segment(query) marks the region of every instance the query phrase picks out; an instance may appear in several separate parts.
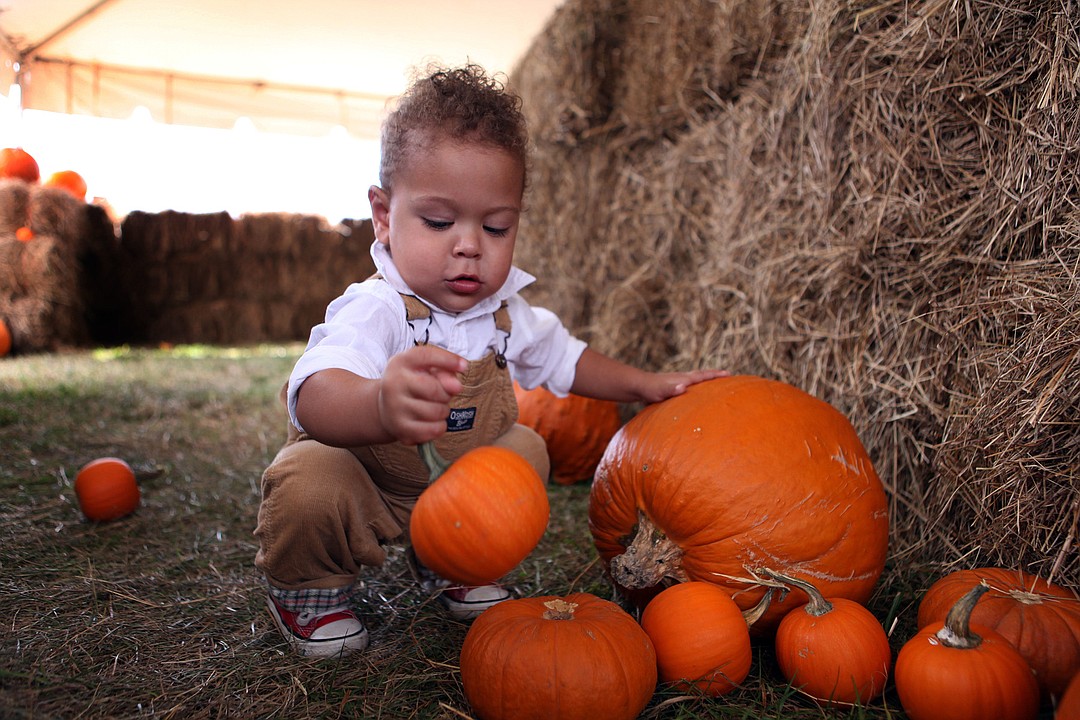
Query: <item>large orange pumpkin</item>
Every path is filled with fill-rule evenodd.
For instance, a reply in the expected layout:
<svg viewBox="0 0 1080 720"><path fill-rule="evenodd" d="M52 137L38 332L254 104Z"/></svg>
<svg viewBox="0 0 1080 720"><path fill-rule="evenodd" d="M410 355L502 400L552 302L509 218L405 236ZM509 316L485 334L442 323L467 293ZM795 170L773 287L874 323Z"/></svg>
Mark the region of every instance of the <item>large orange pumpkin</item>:
<svg viewBox="0 0 1080 720"><path fill-rule="evenodd" d="M545 486L533 466L517 453L502 447L486 446L469 450L451 465L441 458L429 442L420 446L421 455L432 470L433 481L418 498L410 518L410 533L413 549L421 563L445 579L468 585L490 584L512 570L534 549L546 530L550 509Z"/></svg>
<svg viewBox="0 0 1080 720"><path fill-rule="evenodd" d="M660 680L685 690L693 687L706 695L721 696L739 686L749 674L752 662L751 640L746 619L727 591L712 583L686 582L669 587L655 597L641 615L641 625L652 641L656 654Z"/></svg>
<svg viewBox="0 0 1080 720"><path fill-rule="evenodd" d="M1076 593L1019 570L989 567L955 571L939 579L928 589L919 605L917 622L920 628L944 619L952 605L974 585L984 582L990 587L972 611L971 622L993 629L1012 643L1034 670L1044 696L1061 695L1074 675L1080 671L1080 600Z"/></svg>
<svg viewBox="0 0 1080 720"><path fill-rule="evenodd" d="M0 152L0 178L13 178L22 180L29 183L37 183L40 178L39 166L34 158L22 148L2 148Z"/></svg>
<svg viewBox="0 0 1080 720"><path fill-rule="evenodd" d="M1039 688L1029 665L1005 638L992 629L970 623L972 609L987 587L976 584L951 607L945 620L932 623L922 628L904 644L898 655L895 670L895 685L905 713L912 720L1034 720L1039 708Z"/></svg>
<svg viewBox="0 0 1080 720"><path fill-rule="evenodd" d="M533 429L545 440L551 463L552 481L565 485L591 480L597 465L610 440L622 424L618 403L571 394L561 398L542 387L526 391L515 383L514 387L519 410L518 422Z"/></svg>
<svg viewBox="0 0 1080 720"><path fill-rule="evenodd" d="M92 461L83 466L77 473L74 488L81 509L87 518L93 521L106 521L118 519L132 513L140 504L140 493L133 470L125 461L114 457L103 457Z"/></svg>
<svg viewBox="0 0 1080 720"><path fill-rule="evenodd" d="M649 638L636 621L616 604L587 593L574 593L564 598L549 596L507 600L485 611L472 624L461 647L460 668L464 693L477 716L483 720L629 720L638 717L653 695L657 679L656 657Z"/></svg>
<svg viewBox="0 0 1080 720"><path fill-rule="evenodd" d="M757 604L766 592L765 583L756 583L754 572L763 567L794 577L811 578L824 594L865 603L884 567L888 538L886 495L871 462L849 421L831 406L786 383L750 376L733 376L695 384L683 394L648 407L622 427L610 443L598 467L590 496L589 523L596 547L612 579L622 591L641 605L665 585L684 580L699 580L727 586L744 611ZM769 631L801 601L789 595L784 601L774 603L753 629Z"/></svg>

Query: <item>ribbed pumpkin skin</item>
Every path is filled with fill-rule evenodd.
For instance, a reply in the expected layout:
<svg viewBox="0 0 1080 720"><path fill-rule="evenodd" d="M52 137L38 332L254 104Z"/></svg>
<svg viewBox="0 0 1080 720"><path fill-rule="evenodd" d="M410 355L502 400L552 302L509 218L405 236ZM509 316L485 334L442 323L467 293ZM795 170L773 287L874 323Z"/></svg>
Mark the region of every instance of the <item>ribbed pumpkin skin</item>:
<svg viewBox="0 0 1080 720"><path fill-rule="evenodd" d="M88 519L95 521L108 521L117 519L132 513L140 504L140 493L133 470L126 462L117 458L107 457L97 459L86 464L77 472L74 488L81 509Z"/></svg>
<svg viewBox="0 0 1080 720"><path fill-rule="evenodd" d="M595 469L609 442L622 423L617 403L589 398L572 394L562 398L541 387L526 391L515 383L514 387L519 409L518 422L536 431L545 441L551 463L552 480L558 484L567 485L592 479Z"/></svg>
<svg viewBox="0 0 1080 720"><path fill-rule="evenodd" d="M518 454L505 448L488 446L474 449L461 456L436 480L421 493L410 516L410 537L416 555L423 564L444 578L467 585L488 585L517 566L537 545L547 526L550 509L545 487L532 465Z"/></svg>
<svg viewBox="0 0 1080 720"><path fill-rule="evenodd" d="M641 617L641 625L652 641L656 654L660 679L683 689L694 688L713 697L725 694L743 682L749 673L752 662L751 642L747 624L737 604L725 590L714 584L694 581L671 586L660 593L647 605Z"/></svg>
<svg viewBox="0 0 1080 720"><path fill-rule="evenodd" d="M972 624L970 630L982 638L982 644L977 649L961 649L945 647L934 636L943 626L944 622L935 622L921 629L900 649L894 671L896 687L905 713L912 720L1031 720L1037 717L1039 704L1039 688L1028 664L1004 637L988 628Z"/></svg>
<svg viewBox="0 0 1080 720"><path fill-rule="evenodd" d="M858 603L844 598L828 598L834 609L822 615L815 616L806 611L807 606L794 609L782 619L776 631L775 644L777 661L785 678L795 687L820 701L865 704L881 695L886 685L892 660L890 644L883 627L870 611Z"/></svg>
<svg viewBox="0 0 1080 720"><path fill-rule="evenodd" d="M971 615L971 622L993 629L1011 643L1028 662L1034 671L1044 696L1061 695L1075 673L1080 670L1080 598L1071 591L1019 570L1000 568L979 568L955 571L939 579L928 589L919 605L917 622L920 628L945 618L951 606L972 587L985 579L991 589L980 598Z"/></svg>
<svg viewBox="0 0 1080 720"><path fill-rule="evenodd" d="M864 449L849 421L831 406L787 384L752 376L734 376L692 385L684 394L648 407L622 427L610 443L598 467L590 496L589 520L596 547L606 567L626 549L626 538L633 535L641 513L682 550L681 567L686 579L713 582L741 592L734 597L744 611L757 603L766 591L724 577L748 578L750 570L765 566L787 575L812 579L824 595L866 602L884 566L888 541L888 518L885 492ZM753 630L774 630L781 617L801 602L791 594L782 602L774 603Z"/></svg>
<svg viewBox="0 0 1080 720"><path fill-rule="evenodd" d="M616 604L586 593L577 593L561 598L550 596L507 600L485 611L472 624L463 643L460 664L464 693L477 716L483 720L631 720L639 715L654 694L657 677L656 658L649 638L636 621ZM547 619L545 603L558 600L577 604L572 619Z"/></svg>

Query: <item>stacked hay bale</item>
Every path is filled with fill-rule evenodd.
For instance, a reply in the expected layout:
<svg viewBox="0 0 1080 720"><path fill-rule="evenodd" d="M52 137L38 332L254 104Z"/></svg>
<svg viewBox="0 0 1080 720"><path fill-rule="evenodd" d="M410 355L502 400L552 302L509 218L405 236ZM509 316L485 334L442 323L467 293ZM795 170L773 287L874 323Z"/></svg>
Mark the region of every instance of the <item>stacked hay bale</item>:
<svg viewBox="0 0 1080 720"><path fill-rule="evenodd" d="M1080 559L1074 547L1080 496L1080 215L1077 205L1080 137L1080 19L1064 1L852 3L841 0L695 0L658 7L643 0L567 0L511 77L529 112L537 151L517 261L541 279L531 299L552 308L599 349L652 369L715 366L782 379L828 400L852 419L891 493L894 555L907 560L1017 565L1067 583L1080 584Z"/></svg>
<svg viewBox="0 0 1080 720"><path fill-rule="evenodd" d="M119 285L130 301L117 309L117 326L125 328L130 342L151 343L202 343L225 344L288 341L306 338L311 326L322 320L327 303L350 283L364 278L374 270L368 251L372 239L370 223L347 222L333 229L317 216L282 214L246 215L235 220L226 213L196 215L169 211L155 214L133 212L123 221L117 266L123 269Z"/></svg>
<svg viewBox="0 0 1080 720"><path fill-rule="evenodd" d="M0 319L6 323L12 336L12 348L16 353L52 350L85 342L88 337L86 322L81 261L86 252L87 206L63 190L8 179L0 181Z"/></svg>

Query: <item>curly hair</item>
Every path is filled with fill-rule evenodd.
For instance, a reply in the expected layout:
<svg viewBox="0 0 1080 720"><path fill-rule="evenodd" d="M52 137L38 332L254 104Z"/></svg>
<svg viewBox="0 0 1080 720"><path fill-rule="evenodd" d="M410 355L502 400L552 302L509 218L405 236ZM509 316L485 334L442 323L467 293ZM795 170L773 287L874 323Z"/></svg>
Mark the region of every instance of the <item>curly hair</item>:
<svg viewBox="0 0 1080 720"><path fill-rule="evenodd" d="M382 155L379 177L381 186L390 192L394 175L415 151L436 140L447 139L487 145L507 151L520 161L527 177L529 139L521 99L496 78L488 76L483 68L475 63L456 68L431 67L425 76L415 80L383 122L381 136Z"/></svg>

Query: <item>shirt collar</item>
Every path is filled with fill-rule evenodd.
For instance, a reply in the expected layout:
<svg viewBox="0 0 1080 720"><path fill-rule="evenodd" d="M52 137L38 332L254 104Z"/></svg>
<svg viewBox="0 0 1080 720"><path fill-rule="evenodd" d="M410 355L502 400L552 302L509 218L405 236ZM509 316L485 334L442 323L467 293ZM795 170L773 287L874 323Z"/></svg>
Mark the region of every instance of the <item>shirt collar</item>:
<svg viewBox="0 0 1080 720"><path fill-rule="evenodd" d="M474 307L457 315L462 318L495 312L503 301L516 294L523 288L535 281L535 277L516 266L512 266L506 281L495 294L487 298ZM370 249L370 253L378 272L396 292L417 297L436 312L445 312L423 297L418 295L405 283L396 267L388 247L382 242L374 240Z"/></svg>

